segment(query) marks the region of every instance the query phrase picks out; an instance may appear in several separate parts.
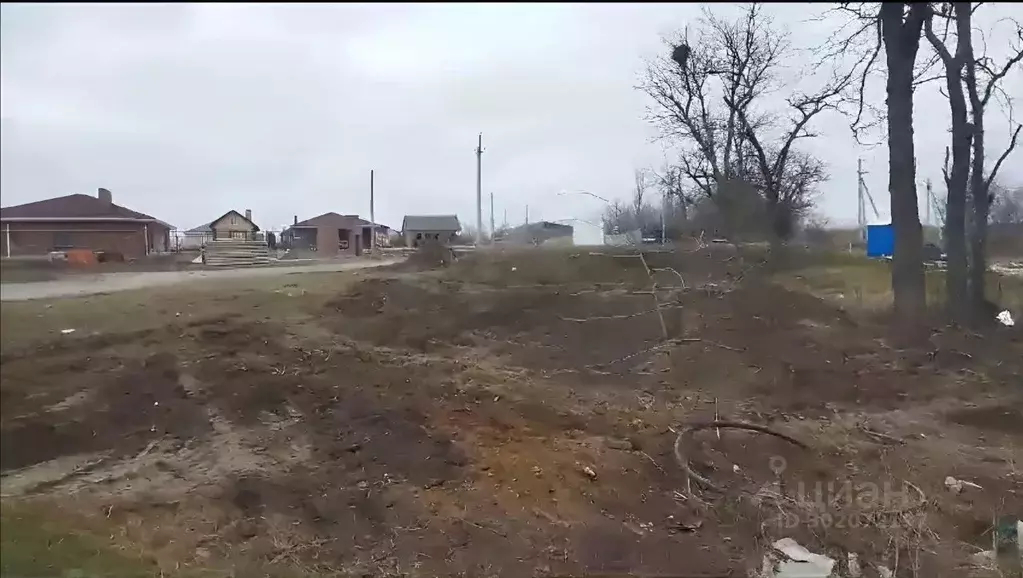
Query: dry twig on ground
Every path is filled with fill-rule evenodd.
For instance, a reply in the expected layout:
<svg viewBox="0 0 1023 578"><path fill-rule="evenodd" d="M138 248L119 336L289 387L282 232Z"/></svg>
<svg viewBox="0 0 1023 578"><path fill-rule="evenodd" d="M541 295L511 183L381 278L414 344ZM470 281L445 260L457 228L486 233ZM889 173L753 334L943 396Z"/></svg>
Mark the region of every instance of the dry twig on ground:
<svg viewBox="0 0 1023 578"><path fill-rule="evenodd" d="M677 434L673 448L676 461L686 474L690 480L694 480L706 488L723 493L724 490L705 477L697 473L690 468L686 459L681 450L681 444L683 437L704 429L711 429L726 428L747 430L774 436L784 440L803 449L809 449L806 444L786 434L774 431L764 426L742 422L722 420L714 420L707 422L694 422L689 424Z"/></svg>

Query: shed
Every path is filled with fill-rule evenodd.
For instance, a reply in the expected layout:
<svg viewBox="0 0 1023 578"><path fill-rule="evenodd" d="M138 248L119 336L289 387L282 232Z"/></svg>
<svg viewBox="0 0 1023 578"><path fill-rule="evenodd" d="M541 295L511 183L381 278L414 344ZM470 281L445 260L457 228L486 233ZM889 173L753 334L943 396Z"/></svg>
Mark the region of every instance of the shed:
<svg viewBox="0 0 1023 578"><path fill-rule="evenodd" d="M893 257L895 241L894 229L891 224L879 224L877 225L868 225L866 235L867 256L873 258Z"/></svg>

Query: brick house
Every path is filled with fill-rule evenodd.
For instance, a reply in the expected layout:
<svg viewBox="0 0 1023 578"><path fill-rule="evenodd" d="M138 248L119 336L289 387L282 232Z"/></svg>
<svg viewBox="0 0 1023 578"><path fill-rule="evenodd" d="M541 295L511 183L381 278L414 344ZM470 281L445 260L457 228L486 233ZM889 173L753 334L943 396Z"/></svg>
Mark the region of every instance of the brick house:
<svg viewBox="0 0 1023 578"><path fill-rule="evenodd" d="M293 249L315 251L319 256L358 255L370 246L373 224L355 215L343 215L333 212L330 212L302 221L295 218L294 224L285 231L282 236Z"/></svg>
<svg viewBox="0 0 1023 578"><path fill-rule="evenodd" d="M151 216L131 210L113 203L111 192L100 187L97 196L75 194L0 209L0 254L6 257L38 255L75 248L119 253L129 258L138 258L154 252L164 252L170 248L170 225Z"/></svg>

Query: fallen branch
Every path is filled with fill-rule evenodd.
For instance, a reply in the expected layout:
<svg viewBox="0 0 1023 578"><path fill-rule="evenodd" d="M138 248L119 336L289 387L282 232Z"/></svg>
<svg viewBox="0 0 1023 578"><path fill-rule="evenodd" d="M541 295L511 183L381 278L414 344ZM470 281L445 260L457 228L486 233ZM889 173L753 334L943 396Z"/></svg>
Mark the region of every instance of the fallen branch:
<svg viewBox="0 0 1023 578"><path fill-rule="evenodd" d="M652 270L656 272L663 271L671 272L677 276L681 284L681 289L686 290L687 286L684 279L678 271L673 268L669 267L662 267L660 268L656 268Z"/></svg>
<svg viewBox="0 0 1023 578"><path fill-rule="evenodd" d="M726 428L747 430L774 436L784 440L803 449L809 449L806 444L786 434L774 431L764 426L734 421L715 420L707 422L695 422L689 424L677 434L673 448L676 461L687 475L689 479L698 483L708 489L723 493L725 491L705 477L697 473L690 468L686 459L681 450L681 444L684 436L706 429Z"/></svg>
<svg viewBox="0 0 1023 578"><path fill-rule="evenodd" d="M584 366L588 369L610 365L622 362L644 354L654 352L676 344L703 341L698 338L676 338L656 345L652 347L629 354L623 357L606 362Z"/></svg>
<svg viewBox="0 0 1023 578"><path fill-rule="evenodd" d="M659 312L659 309L652 309L630 314L625 314L602 316L596 316L584 318L577 318L559 317L559 320L573 322L585 322L597 320L616 320L632 318L653 313ZM681 309L681 306L671 306L667 309Z"/></svg>

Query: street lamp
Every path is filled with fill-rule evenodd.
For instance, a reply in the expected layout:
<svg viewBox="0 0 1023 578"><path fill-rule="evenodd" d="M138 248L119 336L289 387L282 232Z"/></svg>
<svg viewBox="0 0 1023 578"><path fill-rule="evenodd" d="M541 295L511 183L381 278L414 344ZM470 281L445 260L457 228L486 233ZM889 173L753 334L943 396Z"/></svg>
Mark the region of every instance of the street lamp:
<svg viewBox="0 0 1023 578"><path fill-rule="evenodd" d="M588 191L582 190L577 191L562 191L557 193L557 196L562 196L572 194L590 196L604 202L607 206L611 206L612 202L605 198ZM600 223L601 234L603 235L607 229L606 226L605 213L602 211L600 220L601 224ZM585 222L585 221L579 220Z"/></svg>
<svg viewBox="0 0 1023 578"><path fill-rule="evenodd" d="M562 196L570 194L588 195L602 201L608 205L613 204L609 200L593 193L585 190L581 190L579 191L562 191L556 194L558 196Z"/></svg>

